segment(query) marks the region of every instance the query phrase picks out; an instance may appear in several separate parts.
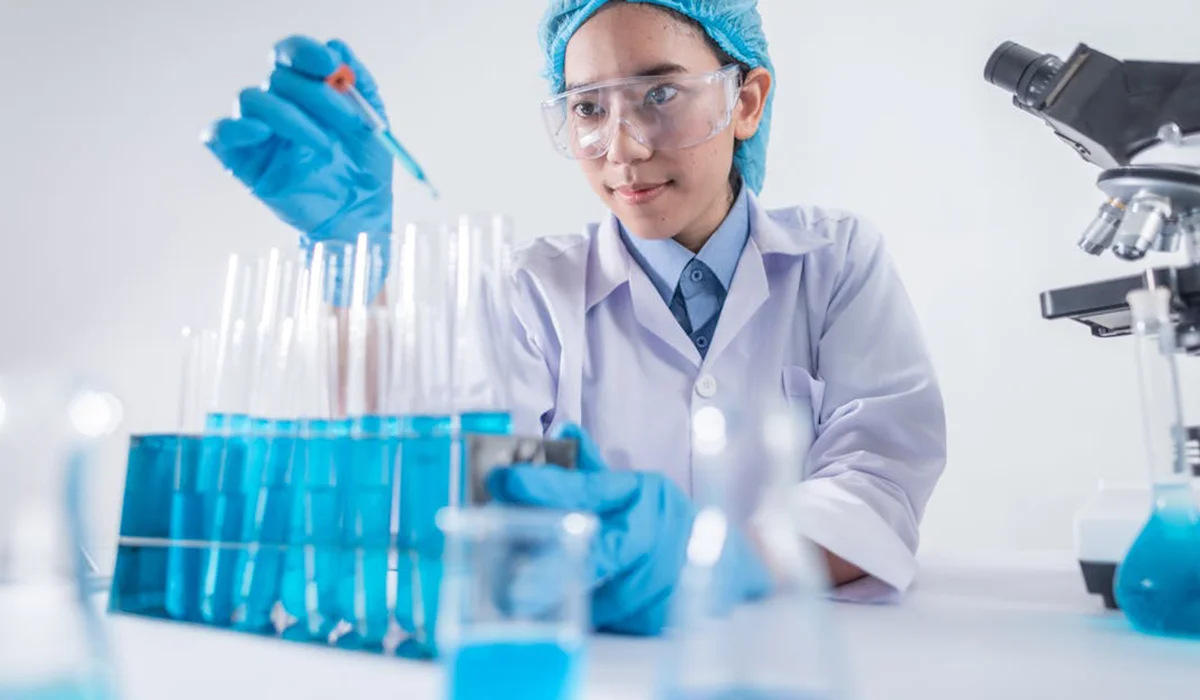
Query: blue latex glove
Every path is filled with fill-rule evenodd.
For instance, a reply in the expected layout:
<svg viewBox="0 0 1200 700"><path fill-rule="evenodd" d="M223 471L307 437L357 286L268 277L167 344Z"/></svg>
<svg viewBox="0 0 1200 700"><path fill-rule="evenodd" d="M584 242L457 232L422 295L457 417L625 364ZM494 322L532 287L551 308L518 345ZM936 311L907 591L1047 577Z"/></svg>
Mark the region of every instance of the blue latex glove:
<svg viewBox="0 0 1200 700"><path fill-rule="evenodd" d="M560 436L580 441L579 467L575 472L552 466L519 465L493 470L487 479L491 498L501 503L590 512L598 517L600 527L591 555L593 568L592 621L597 630L642 635L659 634L667 624L670 598L677 585L686 557L687 542L698 509L674 483L660 474L607 469L596 446L581 428L571 425ZM768 594L771 585L767 571L741 533L733 529L718 565L723 597L732 602L757 598Z"/></svg>
<svg viewBox="0 0 1200 700"><path fill-rule="evenodd" d="M222 163L282 220L299 230L305 247L324 241L353 242L363 231L381 243L392 230L392 157L378 141L349 98L322 82L344 62L356 73L356 87L381 115L385 114L373 78L345 44L337 40L322 44L308 37L292 36L278 43L274 50L275 67L265 88L244 88L238 99L238 115L215 122L205 138L206 145Z"/></svg>

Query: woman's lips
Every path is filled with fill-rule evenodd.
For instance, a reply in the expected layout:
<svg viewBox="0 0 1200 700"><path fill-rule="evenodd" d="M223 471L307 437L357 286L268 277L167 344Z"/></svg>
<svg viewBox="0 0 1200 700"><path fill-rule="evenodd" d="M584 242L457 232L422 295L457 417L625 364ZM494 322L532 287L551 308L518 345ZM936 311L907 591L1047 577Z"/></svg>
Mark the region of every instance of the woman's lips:
<svg viewBox="0 0 1200 700"><path fill-rule="evenodd" d="M622 186L612 189L614 193L627 203L633 205L639 205L648 203L659 197L666 189L670 185L670 181L655 185L635 184Z"/></svg>

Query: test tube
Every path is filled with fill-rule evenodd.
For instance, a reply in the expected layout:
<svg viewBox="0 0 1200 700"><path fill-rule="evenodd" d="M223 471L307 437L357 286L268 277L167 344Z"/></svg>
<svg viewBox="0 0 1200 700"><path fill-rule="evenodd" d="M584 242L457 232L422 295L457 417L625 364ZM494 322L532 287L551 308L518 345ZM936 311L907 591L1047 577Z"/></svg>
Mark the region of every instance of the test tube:
<svg viewBox="0 0 1200 700"><path fill-rule="evenodd" d="M456 301L455 385L456 405L463 433L508 434L511 430L511 407L512 334L510 326L509 277L511 266L512 226L507 217L466 215L460 218L458 226L458 259Z"/></svg>
<svg viewBox="0 0 1200 700"><path fill-rule="evenodd" d="M201 459L201 486L210 492L206 507L206 537L210 544L204 555L201 610L204 621L224 626L233 622L233 603L239 575L238 562L249 535L246 520L252 519L264 468L261 459L255 463L248 462L248 447L256 432L263 427L254 411L262 408L263 398L271 391L260 371L273 339L277 318L281 268L280 251L274 250L267 255L243 262L232 256L223 299L218 354L216 407L209 417L208 429L214 439L206 440Z"/></svg>
<svg viewBox="0 0 1200 700"><path fill-rule="evenodd" d="M389 315L379 296L387 269L388 246L373 243L363 234L354 248L350 303L346 313L346 408L352 425L339 486L343 489L341 598L341 623L330 640L345 646L380 648L389 627L387 584L393 489L393 463L398 446L388 433L391 423L383 412L384 394L379 388L390 385L387 343L391 334L385 322Z"/></svg>
<svg viewBox="0 0 1200 700"><path fill-rule="evenodd" d="M349 423L344 419L340 391L342 355L339 339L344 314L339 315L337 291L350 279L345 267L353 252L342 245L318 244L314 247L307 277L308 288L297 334L297 352L302 380L298 382L298 440L292 477L286 551L280 597L283 614L274 618L276 629L286 637L306 640L327 638L341 620L338 602L339 558L342 518L342 501L339 484L342 443L349 434Z"/></svg>
<svg viewBox="0 0 1200 700"><path fill-rule="evenodd" d="M279 597L285 541L291 502L288 489L296 441L294 410L297 361L295 342L298 317L304 302L306 276L303 261L272 251L268 259L268 274L256 336L255 359L250 403L251 421L243 485L244 508L241 540L244 544L238 552L233 585L233 623L241 629L258 631L269 630L271 613Z"/></svg>
<svg viewBox="0 0 1200 700"><path fill-rule="evenodd" d="M178 430L168 453L173 453L167 534L166 569L163 606L167 615L179 620L200 621L200 589L202 578L202 549L200 544L205 538L206 494L200 483L200 459L207 439L204 430L215 383L218 337L215 331L198 332L185 328L183 334L183 361L179 394ZM153 442L139 445L142 450L153 450Z"/></svg>
<svg viewBox="0 0 1200 700"><path fill-rule="evenodd" d="M419 657L432 655L432 630L436 614L441 573L442 539L435 522L436 511L450 503L461 484L452 436L454 403L453 361L457 248L453 230L444 225L411 224L405 228L400 244L398 297L394 309L399 343L391 395L402 413L399 466L399 507L397 528L398 574L395 618L408 637L400 647L400 654Z"/></svg>

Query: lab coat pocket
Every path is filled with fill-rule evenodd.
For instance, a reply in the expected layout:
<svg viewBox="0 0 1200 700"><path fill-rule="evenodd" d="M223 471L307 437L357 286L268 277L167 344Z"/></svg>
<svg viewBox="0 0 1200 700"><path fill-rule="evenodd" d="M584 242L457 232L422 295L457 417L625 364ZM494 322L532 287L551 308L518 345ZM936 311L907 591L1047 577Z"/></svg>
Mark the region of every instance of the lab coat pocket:
<svg viewBox="0 0 1200 700"><path fill-rule="evenodd" d="M819 430L821 413L825 387L824 382L812 376L803 366L784 366L782 374L783 390L789 406L795 415L798 443L802 451L806 453L815 440Z"/></svg>

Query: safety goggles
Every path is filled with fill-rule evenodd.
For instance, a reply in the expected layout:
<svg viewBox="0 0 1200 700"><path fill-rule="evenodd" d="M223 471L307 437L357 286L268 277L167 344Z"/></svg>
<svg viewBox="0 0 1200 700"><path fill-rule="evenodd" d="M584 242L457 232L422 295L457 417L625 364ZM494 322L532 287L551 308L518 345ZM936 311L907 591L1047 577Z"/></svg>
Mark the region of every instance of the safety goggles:
<svg viewBox="0 0 1200 700"><path fill-rule="evenodd" d="M741 88L741 72L738 65L731 64L711 73L637 77L614 80L583 86L558 95L541 104L542 115L553 145L561 154L574 159L595 159L607 154L623 125L627 135L653 151L675 151L702 144L727 128Z"/></svg>

